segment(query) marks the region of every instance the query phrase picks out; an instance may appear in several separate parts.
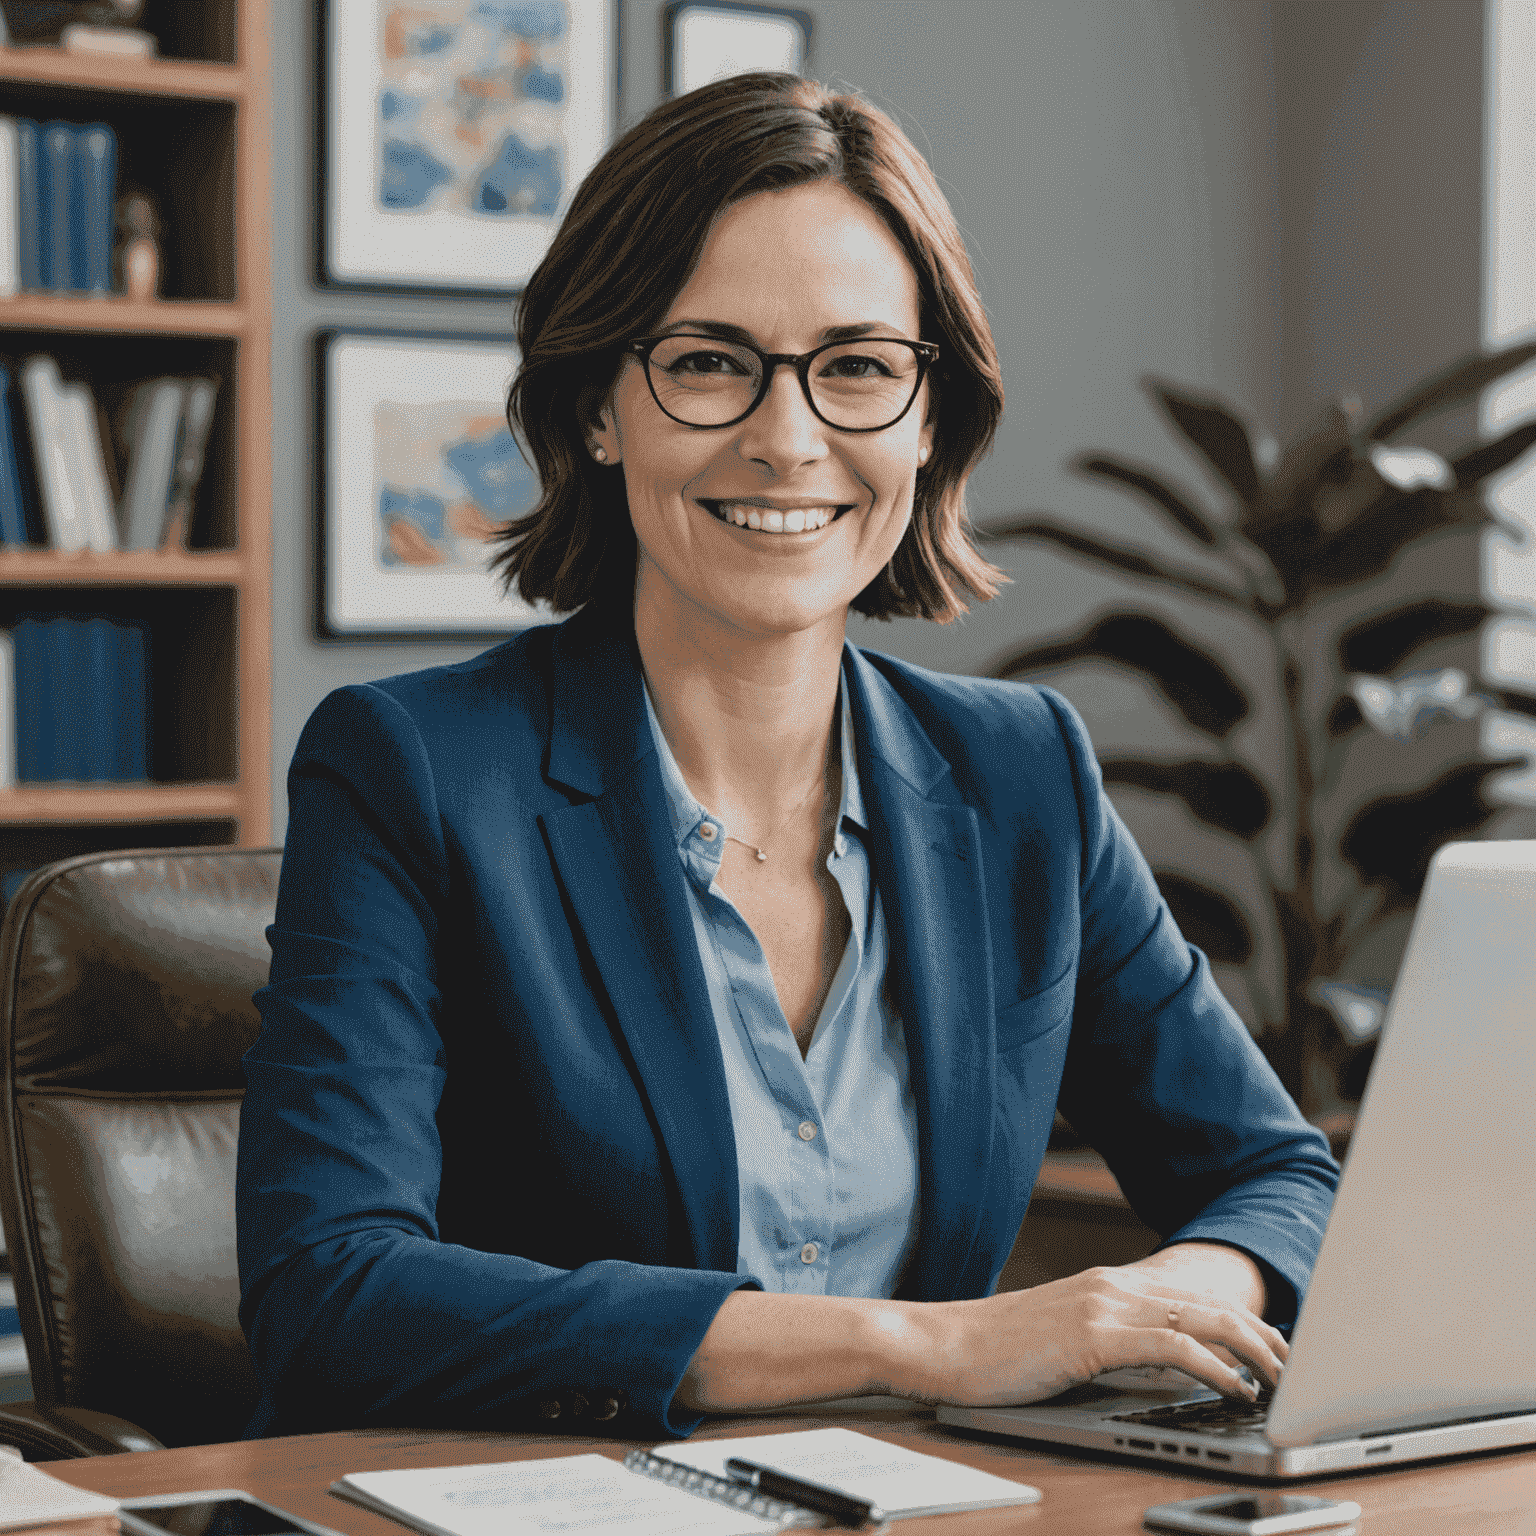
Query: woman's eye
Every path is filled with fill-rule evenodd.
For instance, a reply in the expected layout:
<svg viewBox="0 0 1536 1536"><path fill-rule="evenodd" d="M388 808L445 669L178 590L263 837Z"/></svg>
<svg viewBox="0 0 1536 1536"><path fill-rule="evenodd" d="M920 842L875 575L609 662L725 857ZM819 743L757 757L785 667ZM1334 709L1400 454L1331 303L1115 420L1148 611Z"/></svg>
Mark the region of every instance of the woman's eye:
<svg viewBox="0 0 1536 1536"><path fill-rule="evenodd" d="M686 354L667 365L668 372L697 375L710 374L739 374L743 371L736 359L718 352L694 352Z"/></svg>
<svg viewBox="0 0 1536 1536"><path fill-rule="evenodd" d="M837 378L861 378L890 377L891 371L879 358L863 355L845 355L839 356L824 366L822 370L823 376Z"/></svg>

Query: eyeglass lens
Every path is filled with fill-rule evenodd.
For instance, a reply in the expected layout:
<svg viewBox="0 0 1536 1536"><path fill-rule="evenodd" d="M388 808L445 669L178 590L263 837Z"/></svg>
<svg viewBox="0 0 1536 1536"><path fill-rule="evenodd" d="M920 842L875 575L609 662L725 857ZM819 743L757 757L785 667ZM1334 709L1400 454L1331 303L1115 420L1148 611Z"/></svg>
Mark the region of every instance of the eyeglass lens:
<svg viewBox="0 0 1536 1536"><path fill-rule="evenodd" d="M648 364L650 384L662 409L682 423L701 426L725 425L751 410L762 384L763 363L752 350L713 338L679 335L664 339L651 350ZM903 342L881 338L864 338L820 351L809 363L810 394L815 408L831 425L856 429L875 429L894 423L910 405L922 376L915 350Z"/></svg>

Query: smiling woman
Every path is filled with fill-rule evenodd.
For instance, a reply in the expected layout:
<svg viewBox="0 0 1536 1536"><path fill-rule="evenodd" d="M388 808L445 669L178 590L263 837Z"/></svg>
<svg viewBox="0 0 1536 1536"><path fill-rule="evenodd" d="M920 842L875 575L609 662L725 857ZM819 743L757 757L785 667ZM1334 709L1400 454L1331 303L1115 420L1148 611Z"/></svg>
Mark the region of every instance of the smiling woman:
<svg viewBox="0 0 1536 1536"><path fill-rule="evenodd" d="M508 406L541 478L539 506L504 529L500 569L522 596L574 614L462 664L337 691L316 710L297 749L261 1039L247 1056L237 1189L243 1320L265 1394L251 1433L402 1423L507 1425L538 1416L597 1420L626 1438L689 1433L705 1413L882 1391L975 1405L1037 1399L1118 1365L1174 1364L1231 1396L1277 1376L1338 1171L1177 929L1105 796L1081 721L1049 689L930 673L847 643L848 613L952 620L1003 579L971 545L963 493L1002 413L997 359L960 236L930 171L895 124L861 100L788 75L746 75L664 104L612 147L589 176L518 309L522 363ZM1059 1104L1164 1244L1139 1263L995 1296Z"/></svg>

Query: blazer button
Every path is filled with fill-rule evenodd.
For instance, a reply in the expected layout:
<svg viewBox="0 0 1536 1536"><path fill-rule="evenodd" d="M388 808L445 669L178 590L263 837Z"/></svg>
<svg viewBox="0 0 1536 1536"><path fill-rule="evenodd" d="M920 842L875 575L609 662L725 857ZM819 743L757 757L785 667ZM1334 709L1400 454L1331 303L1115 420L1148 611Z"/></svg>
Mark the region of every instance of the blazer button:
<svg viewBox="0 0 1536 1536"><path fill-rule="evenodd" d="M618 1396L609 1395L601 1399L593 1411L594 1420L605 1421L614 1418L620 1410L620 1402Z"/></svg>

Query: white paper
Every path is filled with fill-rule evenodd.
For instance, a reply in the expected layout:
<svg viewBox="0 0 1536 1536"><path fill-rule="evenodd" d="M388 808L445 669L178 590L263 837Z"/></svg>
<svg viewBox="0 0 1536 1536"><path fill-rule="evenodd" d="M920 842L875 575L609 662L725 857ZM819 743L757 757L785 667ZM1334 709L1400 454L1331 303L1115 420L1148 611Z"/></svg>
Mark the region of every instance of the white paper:
<svg viewBox="0 0 1536 1536"><path fill-rule="evenodd" d="M631 1472L607 1456L590 1454L459 1467L349 1474L332 1487L346 1496L363 1495L362 1502L439 1536L513 1536L517 1533L554 1533L558 1536L589 1536L623 1532L630 1536L747 1536L779 1529L776 1524Z"/></svg>
<svg viewBox="0 0 1536 1536"><path fill-rule="evenodd" d="M879 1506L890 1519L953 1510L1030 1503L1040 1500L1040 1490L944 1458L923 1454L845 1428L826 1428L777 1434L670 1444L656 1447L653 1454L719 1477L726 1476L725 1461L737 1457L835 1489Z"/></svg>
<svg viewBox="0 0 1536 1536"><path fill-rule="evenodd" d="M21 1461L18 1456L0 1453L0 1531L48 1522L71 1520L114 1513L119 1507L116 1500L81 1490Z"/></svg>

